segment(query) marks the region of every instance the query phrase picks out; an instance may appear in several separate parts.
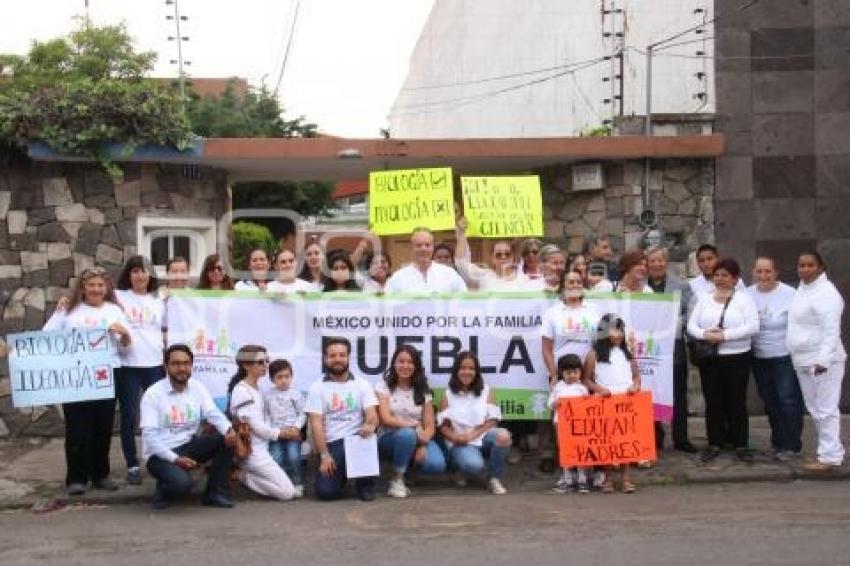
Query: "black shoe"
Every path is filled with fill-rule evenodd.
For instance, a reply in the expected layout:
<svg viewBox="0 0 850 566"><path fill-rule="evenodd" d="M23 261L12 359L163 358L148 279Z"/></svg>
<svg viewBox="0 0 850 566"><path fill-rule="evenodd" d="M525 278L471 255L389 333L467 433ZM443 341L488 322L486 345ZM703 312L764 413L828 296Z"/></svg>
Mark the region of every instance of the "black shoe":
<svg viewBox="0 0 850 566"><path fill-rule="evenodd" d="M92 487L95 489L107 491L116 491L120 488L114 481L107 477L96 481L92 481Z"/></svg>
<svg viewBox="0 0 850 566"><path fill-rule="evenodd" d="M720 454L720 449L716 446L710 445L703 450L700 456L700 460L704 463L707 463L717 458Z"/></svg>
<svg viewBox="0 0 850 566"><path fill-rule="evenodd" d="M550 474L554 472L555 468L555 463L554 458L549 457L541 458L539 465L539 470L544 473Z"/></svg>
<svg viewBox="0 0 850 566"><path fill-rule="evenodd" d="M151 501L151 507L155 510L162 510L167 508L170 506L170 502L161 491L157 488L154 492L153 497Z"/></svg>
<svg viewBox="0 0 850 566"><path fill-rule="evenodd" d="M698 448L695 445L688 441L680 443L675 443L674 448L675 450L687 453L695 453L699 452Z"/></svg>
<svg viewBox="0 0 850 566"><path fill-rule="evenodd" d="M736 455L739 461L750 464L754 462L755 458L753 452L749 449L745 447L740 447L736 449Z"/></svg>
<svg viewBox="0 0 850 566"><path fill-rule="evenodd" d="M210 507L223 508L234 508L234 502L228 497L222 494L214 492L211 492L204 496L202 500L202 505Z"/></svg>
<svg viewBox="0 0 850 566"><path fill-rule="evenodd" d="M375 500L375 492L373 487L366 487L357 489L357 497L362 501L366 502L370 502Z"/></svg>

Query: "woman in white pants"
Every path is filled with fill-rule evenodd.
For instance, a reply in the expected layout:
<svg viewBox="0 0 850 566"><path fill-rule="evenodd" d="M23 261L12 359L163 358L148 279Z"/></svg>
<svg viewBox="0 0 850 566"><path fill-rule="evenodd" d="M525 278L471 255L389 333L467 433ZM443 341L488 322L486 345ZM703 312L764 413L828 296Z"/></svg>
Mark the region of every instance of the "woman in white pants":
<svg viewBox="0 0 850 566"><path fill-rule="evenodd" d="M286 429L270 427L265 420L264 399L258 388L258 381L266 373L269 362L266 349L261 346L246 345L239 349L236 356L237 372L230 382L230 394L228 412L232 420L240 419L249 422L252 431L250 456L239 464L240 469L239 478L244 485L258 494L282 500L288 500L295 497L295 490L291 480L271 456L268 450L268 441L273 440L284 439Z"/></svg>
<svg viewBox="0 0 850 566"><path fill-rule="evenodd" d="M840 335L841 318L844 307L843 299L826 274L823 260L817 252L808 251L800 254L797 265L800 282L788 313L787 345L799 379L805 405L815 424L818 438L817 459L803 466L809 471L828 472L843 462L844 448L840 439L840 420L839 403L846 356Z"/></svg>

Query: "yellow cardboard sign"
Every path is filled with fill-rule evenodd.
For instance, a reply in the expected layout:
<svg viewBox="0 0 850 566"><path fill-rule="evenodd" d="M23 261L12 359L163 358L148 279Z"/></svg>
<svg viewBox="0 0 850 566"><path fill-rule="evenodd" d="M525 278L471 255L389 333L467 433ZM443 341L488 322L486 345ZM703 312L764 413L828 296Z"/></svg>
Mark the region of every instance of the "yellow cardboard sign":
<svg viewBox="0 0 850 566"><path fill-rule="evenodd" d="M542 198L539 177L533 176L496 177L462 177L461 181L464 206L464 214L468 222L467 235L488 238L498 238L526 236L543 236Z"/></svg>
<svg viewBox="0 0 850 566"><path fill-rule="evenodd" d="M455 217L451 168L433 168L371 172L369 178L369 224L372 231L378 235L410 234L415 228L423 226L435 230L446 230L455 228Z"/></svg>

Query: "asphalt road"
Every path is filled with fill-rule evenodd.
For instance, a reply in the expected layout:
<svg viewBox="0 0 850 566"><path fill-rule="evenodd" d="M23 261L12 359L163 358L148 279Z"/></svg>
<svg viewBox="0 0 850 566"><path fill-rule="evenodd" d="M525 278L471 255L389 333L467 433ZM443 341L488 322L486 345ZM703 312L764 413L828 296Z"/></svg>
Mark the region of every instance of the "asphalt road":
<svg viewBox="0 0 850 566"><path fill-rule="evenodd" d="M41 515L26 511L0 513L0 565L9 566L36 564L145 566L190 564L239 566L260 565L414 565L575 564L729 565L756 564L785 565L850 564L850 490L844 481L755 484L668 486L641 489L636 495L559 495L543 493L518 493L497 497L472 488L398 501L383 497L370 504L351 501L320 503L309 500L286 503L248 501L231 510L215 510L185 504L157 513L142 505L119 505L108 507L74 507Z"/></svg>

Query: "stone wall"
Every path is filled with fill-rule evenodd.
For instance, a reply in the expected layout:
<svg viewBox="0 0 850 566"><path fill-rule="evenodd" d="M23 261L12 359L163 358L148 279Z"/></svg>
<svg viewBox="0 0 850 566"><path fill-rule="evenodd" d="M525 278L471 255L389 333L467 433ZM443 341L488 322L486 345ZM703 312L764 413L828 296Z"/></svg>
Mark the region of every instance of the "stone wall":
<svg viewBox="0 0 850 566"><path fill-rule="evenodd" d="M643 210L642 186L645 166L642 160L629 161L611 161L604 164L604 189L587 191L572 191L571 166L556 167L543 172L544 218L547 239L559 242L571 252L579 252L585 237L599 232L609 236L616 253L639 246L646 231L638 224L638 216ZM713 160L670 160L654 160L651 165L649 206L657 213L658 226L665 234L671 249L671 260L682 269L689 253L702 243L713 241L713 222L714 167Z"/></svg>
<svg viewBox="0 0 850 566"><path fill-rule="evenodd" d="M22 158L10 157L0 162L0 337L13 332L40 329L53 311L58 300L76 281L75 277L87 268L100 265L117 274L125 259L137 253L137 218L141 215L220 218L230 205L225 173L219 171L172 165L125 165L123 181L116 183L97 166L66 163L34 163ZM56 410L44 408L16 410L12 408L6 364L0 370L0 436L50 434L62 431Z"/></svg>

